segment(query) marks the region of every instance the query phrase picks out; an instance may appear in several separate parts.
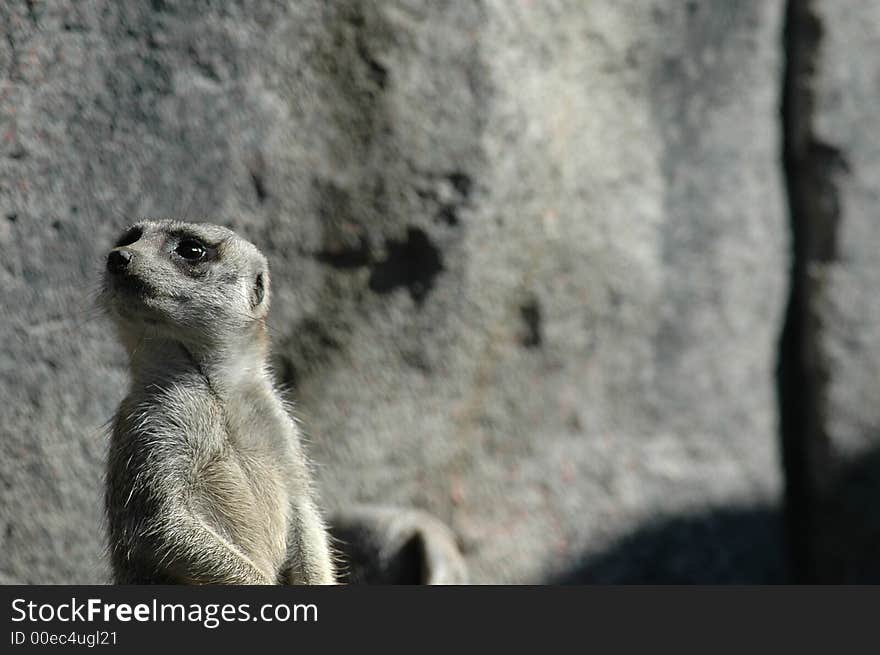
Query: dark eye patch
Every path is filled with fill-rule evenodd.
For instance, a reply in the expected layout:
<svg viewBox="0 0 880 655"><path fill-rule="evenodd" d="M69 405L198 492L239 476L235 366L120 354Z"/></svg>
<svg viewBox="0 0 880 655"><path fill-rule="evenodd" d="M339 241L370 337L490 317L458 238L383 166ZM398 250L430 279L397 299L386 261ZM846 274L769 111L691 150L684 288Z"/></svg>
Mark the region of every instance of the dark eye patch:
<svg viewBox="0 0 880 655"><path fill-rule="evenodd" d="M119 238L115 244L116 248L127 246L136 242L143 236L143 229L136 226L129 229Z"/></svg>

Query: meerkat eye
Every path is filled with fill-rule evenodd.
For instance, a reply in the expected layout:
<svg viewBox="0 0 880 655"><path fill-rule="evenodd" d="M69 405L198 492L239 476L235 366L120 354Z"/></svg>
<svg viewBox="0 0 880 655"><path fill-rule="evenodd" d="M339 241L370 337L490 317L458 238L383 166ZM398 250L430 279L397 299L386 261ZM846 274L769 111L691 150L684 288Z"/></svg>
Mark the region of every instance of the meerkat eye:
<svg viewBox="0 0 880 655"><path fill-rule="evenodd" d="M205 246L198 240L191 238L185 238L180 241L175 250L176 253L184 259L190 262L194 262L199 261L205 257L207 250Z"/></svg>

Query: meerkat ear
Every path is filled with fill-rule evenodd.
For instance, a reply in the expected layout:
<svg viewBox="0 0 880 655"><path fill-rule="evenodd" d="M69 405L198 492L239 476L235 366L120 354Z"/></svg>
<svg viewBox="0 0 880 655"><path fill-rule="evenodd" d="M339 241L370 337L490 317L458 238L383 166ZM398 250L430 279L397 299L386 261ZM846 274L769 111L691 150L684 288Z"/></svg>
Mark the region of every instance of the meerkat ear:
<svg viewBox="0 0 880 655"><path fill-rule="evenodd" d="M250 301L252 311L267 304L268 288L269 282L268 271L262 268L254 275L251 290L251 296Z"/></svg>

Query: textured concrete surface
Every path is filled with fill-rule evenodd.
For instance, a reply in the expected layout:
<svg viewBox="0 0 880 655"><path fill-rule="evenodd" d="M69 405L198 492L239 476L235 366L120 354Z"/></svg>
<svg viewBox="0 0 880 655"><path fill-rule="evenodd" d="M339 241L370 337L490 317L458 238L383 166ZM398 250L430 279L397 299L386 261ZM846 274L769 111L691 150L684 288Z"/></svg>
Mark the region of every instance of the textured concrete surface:
<svg viewBox="0 0 880 655"><path fill-rule="evenodd" d="M322 496L329 511L367 502L425 509L451 527L477 582L536 582L571 577L646 525L667 524L684 551L668 578L764 581L749 558L778 560L777 518L742 523L756 529L761 553L729 542L730 530L691 530L685 517L778 505L782 488L773 374L787 290L788 226L779 156L782 2L429 2L320 2L94 2L13 2L0 5L0 327L0 576L20 582L94 582L106 579L101 518L103 425L126 390L123 354L91 304L103 253L124 223L141 216L203 218L238 229L265 250L273 270L273 326L278 377L289 387L311 441ZM639 578L644 567L612 559L617 572L595 578ZM691 545L712 556L687 560Z"/></svg>

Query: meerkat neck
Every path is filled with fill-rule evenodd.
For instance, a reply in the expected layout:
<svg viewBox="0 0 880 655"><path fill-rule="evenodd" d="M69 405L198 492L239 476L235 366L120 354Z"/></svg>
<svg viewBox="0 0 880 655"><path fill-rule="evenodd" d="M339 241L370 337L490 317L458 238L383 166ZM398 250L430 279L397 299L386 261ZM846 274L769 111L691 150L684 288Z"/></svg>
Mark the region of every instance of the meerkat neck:
<svg viewBox="0 0 880 655"><path fill-rule="evenodd" d="M132 384L134 388L147 388L158 383L172 383L177 379L195 374L203 378L213 392L225 395L244 385L270 384L268 369L266 340L261 338L230 341L209 347L189 344L171 339L159 337L142 339L130 352L130 369L132 373Z"/></svg>

